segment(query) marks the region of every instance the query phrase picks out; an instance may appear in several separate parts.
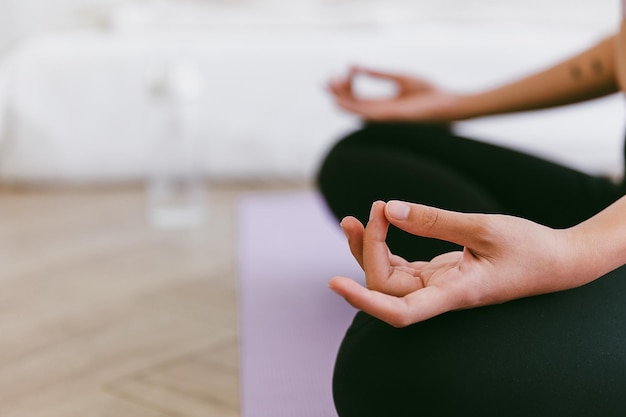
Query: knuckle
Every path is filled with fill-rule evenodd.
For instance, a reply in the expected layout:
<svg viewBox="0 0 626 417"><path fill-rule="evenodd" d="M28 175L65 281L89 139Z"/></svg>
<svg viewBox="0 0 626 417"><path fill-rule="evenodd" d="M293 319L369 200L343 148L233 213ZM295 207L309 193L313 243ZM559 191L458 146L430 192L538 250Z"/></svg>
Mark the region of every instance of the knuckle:
<svg viewBox="0 0 626 417"><path fill-rule="evenodd" d="M417 215L418 216L417 220L420 225L427 230L435 227L439 224L440 220L439 210L431 207L424 207L424 209L420 211Z"/></svg>
<svg viewBox="0 0 626 417"><path fill-rule="evenodd" d="M482 215L478 215L475 219L472 232L475 240L484 246L489 246L494 243L498 230L497 226L487 217Z"/></svg>
<svg viewBox="0 0 626 417"><path fill-rule="evenodd" d="M473 215L471 231L475 234L481 236L490 234L492 227L488 219L481 215Z"/></svg>

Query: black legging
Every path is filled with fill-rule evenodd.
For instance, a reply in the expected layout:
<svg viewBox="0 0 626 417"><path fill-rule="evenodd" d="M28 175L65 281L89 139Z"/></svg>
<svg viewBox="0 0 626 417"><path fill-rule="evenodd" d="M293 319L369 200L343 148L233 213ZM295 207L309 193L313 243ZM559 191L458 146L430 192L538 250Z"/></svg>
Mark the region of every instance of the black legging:
<svg viewBox="0 0 626 417"><path fill-rule="evenodd" d="M466 416L496 417L581 416L626 416L626 268L621 268L590 284L570 291L523 299L495 306L449 313L404 329L396 329L364 313L358 313L341 346L335 368L333 390L337 411L341 417ZM330 151L319 172L318 185L336 218L352 215L365 222L373 201L398 199L466 212L503 213L519 216L556 228L568 227L590 217L623 195L625 188L604 178L594 177L526 154L452 135L446 128L405 124L372 124L342 140ZM411 260L431 258L442 252L457 249L456 245L418 237L390 228L388 243L393 252Z"/></svg>

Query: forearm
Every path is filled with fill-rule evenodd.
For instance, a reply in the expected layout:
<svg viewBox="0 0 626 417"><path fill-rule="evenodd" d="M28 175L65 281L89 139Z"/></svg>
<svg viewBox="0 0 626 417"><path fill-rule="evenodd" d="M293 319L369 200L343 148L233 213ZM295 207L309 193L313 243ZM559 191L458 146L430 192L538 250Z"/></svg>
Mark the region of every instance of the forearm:
<svg viewBox="0 0 626 417"><path fill-rule="evenodd" d="M573 267L571 273L573 275L581 275L583 281L590 281L601 276L626 263L626 195L596 215L582 223L564 231L568 234L571 245L569 249L569 256Z"/></svg>
<svg viewBox="0 0 626 417"><path fill-rule="evenodd" d="M604 96L618 91L615 51L616 36L611 36L589 49L552 67L514 82L484 92L459 96L455 104L455 119L460 120L489 115L514 112L535 110L557 106L571 104Z"/></svg>

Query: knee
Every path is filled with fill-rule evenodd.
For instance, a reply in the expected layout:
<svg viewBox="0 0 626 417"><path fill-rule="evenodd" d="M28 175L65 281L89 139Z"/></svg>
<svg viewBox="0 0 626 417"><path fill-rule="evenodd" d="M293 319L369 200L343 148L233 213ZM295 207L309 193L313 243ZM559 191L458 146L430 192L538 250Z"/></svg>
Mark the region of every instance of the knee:
<svg viewBox="0 0 626 417"><path fill-rule="evenodd" d="M333 180L331 179L336 176L338 170L346 166L346 160L357 149L364 143L368 141L372 135L372 128L367 126L353 132L334 143L325 154L318 168L316 176L316 183L320 189L324 190L328 182Z"/></svg>
<svg viewBox="0 0 626 417"><path fill-rule="evenodd" d="M316 183L322 191L328 186L340 179L342 174L376 159L376 155L383 153L401 154L412 154L419 153L419 144L431 140L440 142L442 137L451 135L449 129L445 126L408 124L409 123L367 123L360 129L353 132L335 143L328 151L321 162L316 177ZM370 170L376 167L368 165Z"/></svg>
<svg viewBox="0 0 626 417"><path fill-rule="evenodd" d="M421 383L428 380L432 375L428 366L408 372L403 362L409 354L414 355L420 352L404 352L402 340L406 332L402 329L396 329L361 312L356 317L343 342L336 361L333 379L333 397L339 417L372 417L376 416L413 417L423 415L430 416L441 415L432 413L432 401L437 402L437 393L429 389L427 384Z"/></svg>

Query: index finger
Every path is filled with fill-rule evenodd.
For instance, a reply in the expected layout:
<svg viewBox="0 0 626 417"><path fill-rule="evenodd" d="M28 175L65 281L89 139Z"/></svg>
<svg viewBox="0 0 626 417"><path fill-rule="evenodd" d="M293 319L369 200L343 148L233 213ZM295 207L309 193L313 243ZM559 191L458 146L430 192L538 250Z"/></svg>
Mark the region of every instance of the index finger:
<svg viewBox="0 0 626 417"><path fill-rule="evenodd" d="M331 83L331 87L332 91L336 97L352 100L354 99L353 89L352 86L354 81L354 77L358 74L358 70L352 67L346 76L336 80Z"/></svg>
<svg viewBox="0 0 626 417"><path fill-rule="evenodd" d="M351 80L344 78L330 80L328 84L328 88L333 95L337 97L341 97L348 98L352 96L351 87Z"/></svg>
<svg viewBox="0 0 626 417"><path fill-rule="evenodd" d="M381 201L376 201L372 206L369 220L363 233L363 258L362 260L368 288L377 288L379 283L386 281L389 278L391 270L389 251L386 240L389 223L384 213L385 203Z"/></svg>
<svg viewBox="0 0 626 417"><path fill-rule="evenodd" d="M361 267L363 269L363 240L364 228L358 219L351 216L348 216L344 218L340 224L343 231L347 238L350 250L353 256Z"/></svg>

